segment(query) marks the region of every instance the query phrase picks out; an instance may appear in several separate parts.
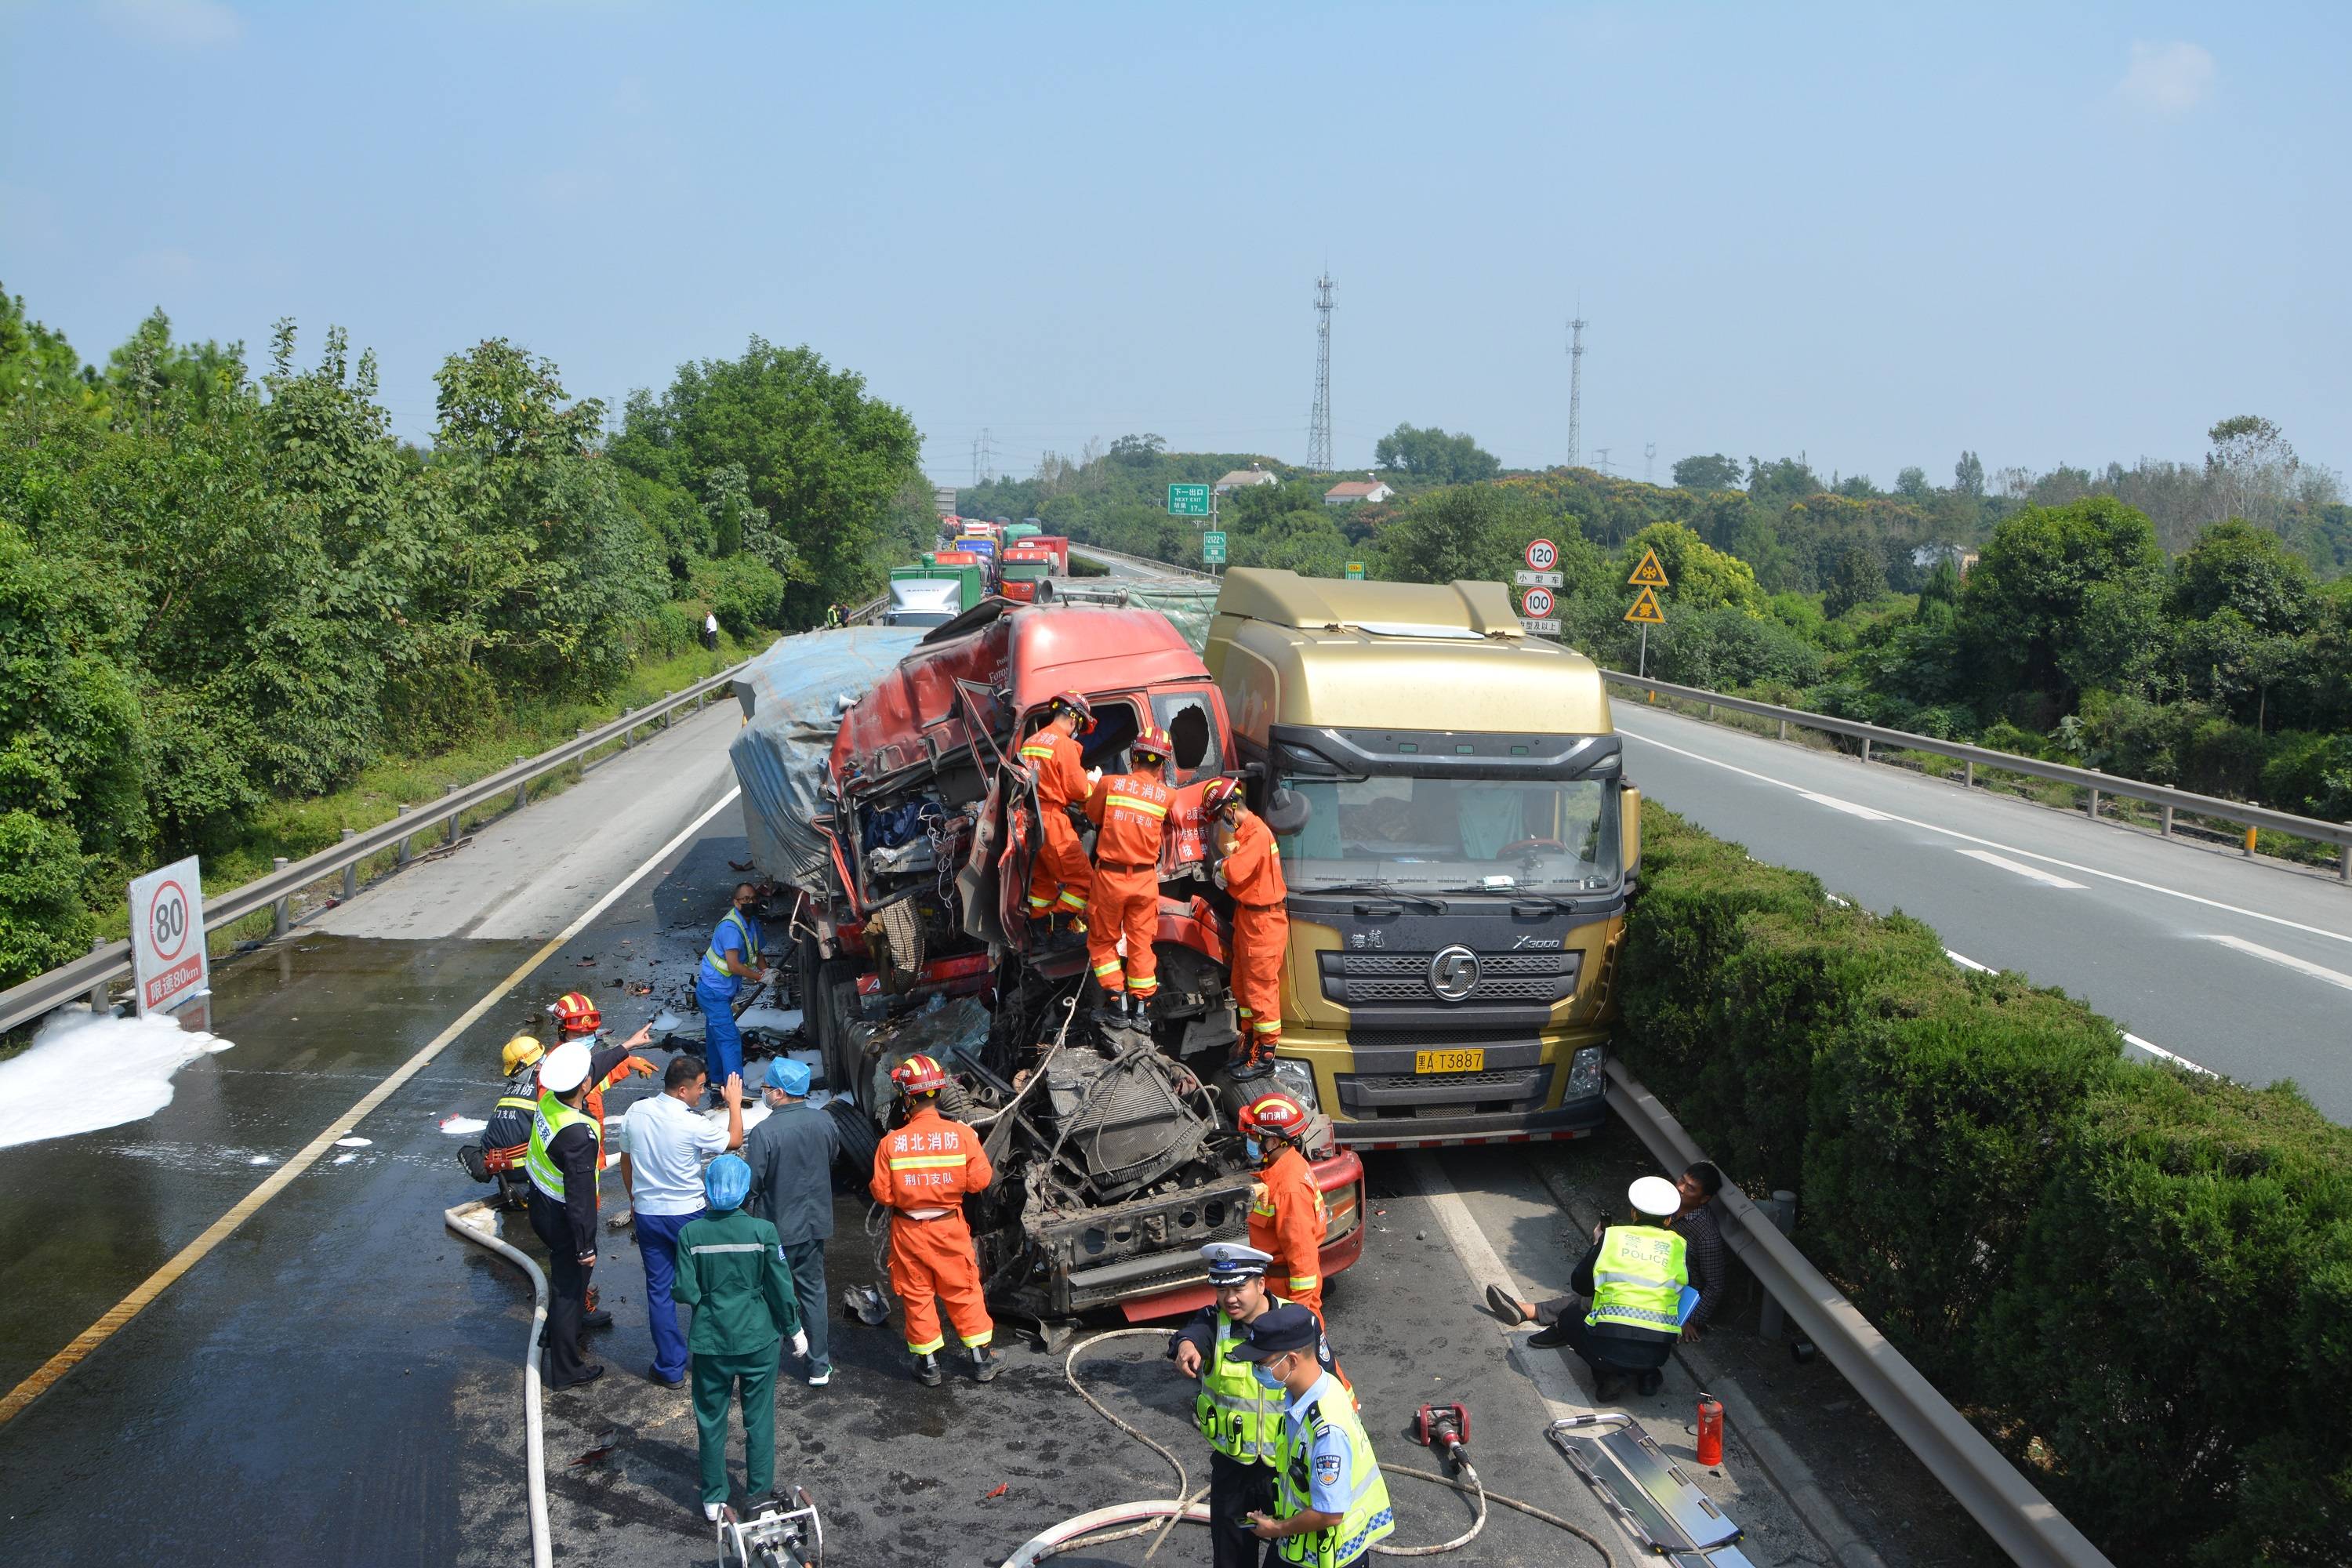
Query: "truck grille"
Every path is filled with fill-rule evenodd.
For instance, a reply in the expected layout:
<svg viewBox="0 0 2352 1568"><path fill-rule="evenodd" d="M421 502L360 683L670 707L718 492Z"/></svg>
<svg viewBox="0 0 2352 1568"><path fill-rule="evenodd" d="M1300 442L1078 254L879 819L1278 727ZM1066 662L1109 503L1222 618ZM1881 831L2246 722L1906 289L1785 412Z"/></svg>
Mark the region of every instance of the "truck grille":
<svg viewBox="0 0 2352 1568"><path fill-rule="evenodd" d="M1457 1115L1533 1111L1543 1107L1554 1069L1546 1064L1534 1067L1458 1073L1339 1074L1336 1081L1341 1110L1354 1121Z"/></svg>
<svg viewBox="0 0 2352 1568"><path fill-rule="evenodd" d="M1435 952L1326 952L1318 954L1324 994L1331 1001L1351 1006L1407 1005L1554 1005L1574 995L1582 952L1573 951L1480 953L1478 980L1467 996L1453 1001L1438 997L1429 976Z"/></svg>

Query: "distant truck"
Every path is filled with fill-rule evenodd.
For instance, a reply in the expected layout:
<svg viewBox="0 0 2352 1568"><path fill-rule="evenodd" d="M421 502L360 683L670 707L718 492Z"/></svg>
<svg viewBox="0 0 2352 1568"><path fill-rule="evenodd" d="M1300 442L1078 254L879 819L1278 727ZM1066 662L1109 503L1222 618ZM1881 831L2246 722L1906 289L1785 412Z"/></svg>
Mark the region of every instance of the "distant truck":
<svg viewBox="0 0 2352 1568"><path fill-rule="evenodd" d="M999 568L998 592L1007 598L1023 603L1035 600L1038 584L1048 577L1067 574L1068 540L1061 536L1035 535L1019 542L1007 543Z"/></svg>
<svg viewBox="0 0 2352 1568"><path fill-rule="evenodd" d="M940 563L936 557L923 564L893 567L889 573L888 601L883 614L884 624L898 626L937 626L978 605L988 591L985 568L975 559Z"/></svg>
<svg viewBox="0 0 2352 1568"><path fill-rule="evenodd" d="M1638 857L1639 793L1628 780L1600 671L1580 652L1525 635L1506 587L1491 582L1426 585L1303 579L1287 571L1234 568L1223 579L1203 651L1233 720L1238 762L1251 772L1250 800L1277 831L1289 892L1290 951L1284 968L1282 1058L1299 1060L1343 1144L1373 1149L1580 1136L1604 1120L1602 1059L1615 1016L1613 982Z"/></svg>

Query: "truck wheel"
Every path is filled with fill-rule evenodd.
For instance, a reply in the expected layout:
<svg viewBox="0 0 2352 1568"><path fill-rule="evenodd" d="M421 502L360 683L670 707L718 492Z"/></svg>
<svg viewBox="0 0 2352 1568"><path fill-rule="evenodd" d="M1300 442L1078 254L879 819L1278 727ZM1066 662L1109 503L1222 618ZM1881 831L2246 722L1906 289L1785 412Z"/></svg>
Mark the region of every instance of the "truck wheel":
<svg viewBox="0 0 2352 1568"><path fill-rule="evenodd" d="M847 1100L835 1099L827 1102L825 1110L834 1120L839 1137L839 1161L852 1177L864 1178L870 1174L880 1133L871 1117Z"/></svg>
<svg viewBox="0 0 2352 1568"><path fill-rule="evenodd" d="M859 967L852 960L837 959L820 962L812 979L809 995L803 1004L803 1022L824 1066L827 1082L836 1093L846 1093L862 1103L866 1087L858 1081L860 1068L857 1056L848 1037L848 1028L856 1019L860 1009L856 987Z"/></svg>

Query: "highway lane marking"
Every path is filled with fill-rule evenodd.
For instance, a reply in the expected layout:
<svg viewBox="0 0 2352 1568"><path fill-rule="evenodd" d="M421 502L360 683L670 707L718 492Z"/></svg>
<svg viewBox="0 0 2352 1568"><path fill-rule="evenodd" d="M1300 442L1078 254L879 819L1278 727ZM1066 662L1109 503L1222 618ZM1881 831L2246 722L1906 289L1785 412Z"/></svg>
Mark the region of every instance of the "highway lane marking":
<svg viewBox="0 0 2352 1568"><path fill-rule="evenodd" d="M2315 936L2352 944L2352 933L2336 931L2082 864L1896 814L1883 814L1886 820L1955 839L2039 861L2068 870ZM1804 795L1813 794L1797 784L1696 752L1619 726L1619 733L1673 753Z"/></svg>
<svg viewBox="0 0 2352 1568"><path fill-rule="evenodd" d="M2040 883L2058 889L2081 889L2085 885L1982 849L1962 848L1957 852L1978 861L2001 868Z"/></svg>
<svg viewBox="0 0 2352 1568"><path fill-rule="evenodd" d="M2257 958L2300 973L2326 984L2352 991L2352 976L2233 936L2213 933L2203 933L2200 940L2216 942Z"/></svg>
<svg viewBox="0 0 2352 1568"><path fill-rule="evenodd" d="M80 1334L0 1398L0 1425L5 1425L129 1322L226 1237L355 1129L357 1123L378 1108L628 890L692 837L718 814L740 797L738 784L526 960L473 1005Z"/></svg>
<svg viewBox="0 0 2352 1568"><path fill-rule="evenodd" d="M2209 1077L2221 1078L2221 1074L2189 1058L2179 1055L2127 1031L2118 1031L2127 1046L2161 1059ZM1983 973L1997 973L1993 967L1978 962L1953 950L1945 949L1947 957L1955 963L1972 972Z"/></svg>
<svg viewBox="0 0 2352 1568"><path fill-rule="evenodd" d="M1426 1152L1412 1154L1407 1160L1423 1196L1474 1288L1483 1289L1484 1282L1507 1283L1514 1289L1523 1289L1517 1274L1507 1268L1475 1218L1434 1157ZM1505 1325L1483 1310L1477 1314L1492 1324L1514 1353L1512 1359L1528 1373L1538 1395L1555 1419L1590 1413L1580 1387L1557 1355L1537 1351L1520 1356L1521 1342Z"/></svg>

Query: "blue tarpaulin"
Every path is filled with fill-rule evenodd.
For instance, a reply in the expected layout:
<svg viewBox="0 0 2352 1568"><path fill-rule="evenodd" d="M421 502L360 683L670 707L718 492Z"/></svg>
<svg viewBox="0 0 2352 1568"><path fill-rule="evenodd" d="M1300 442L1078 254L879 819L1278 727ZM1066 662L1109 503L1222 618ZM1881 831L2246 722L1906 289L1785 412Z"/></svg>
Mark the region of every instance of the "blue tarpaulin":
<svg viewBox="0 0 2352 1568"><path fill-rule="evenodd" d="M777 880L819 894L826 888L829 854L826 837L814 825L814 816L831 808L822 791L842 709L861 696L915 647L927 628L853 626L782 637L738 677L734 689L747 722L730 747L753 860Z"/></svg>

